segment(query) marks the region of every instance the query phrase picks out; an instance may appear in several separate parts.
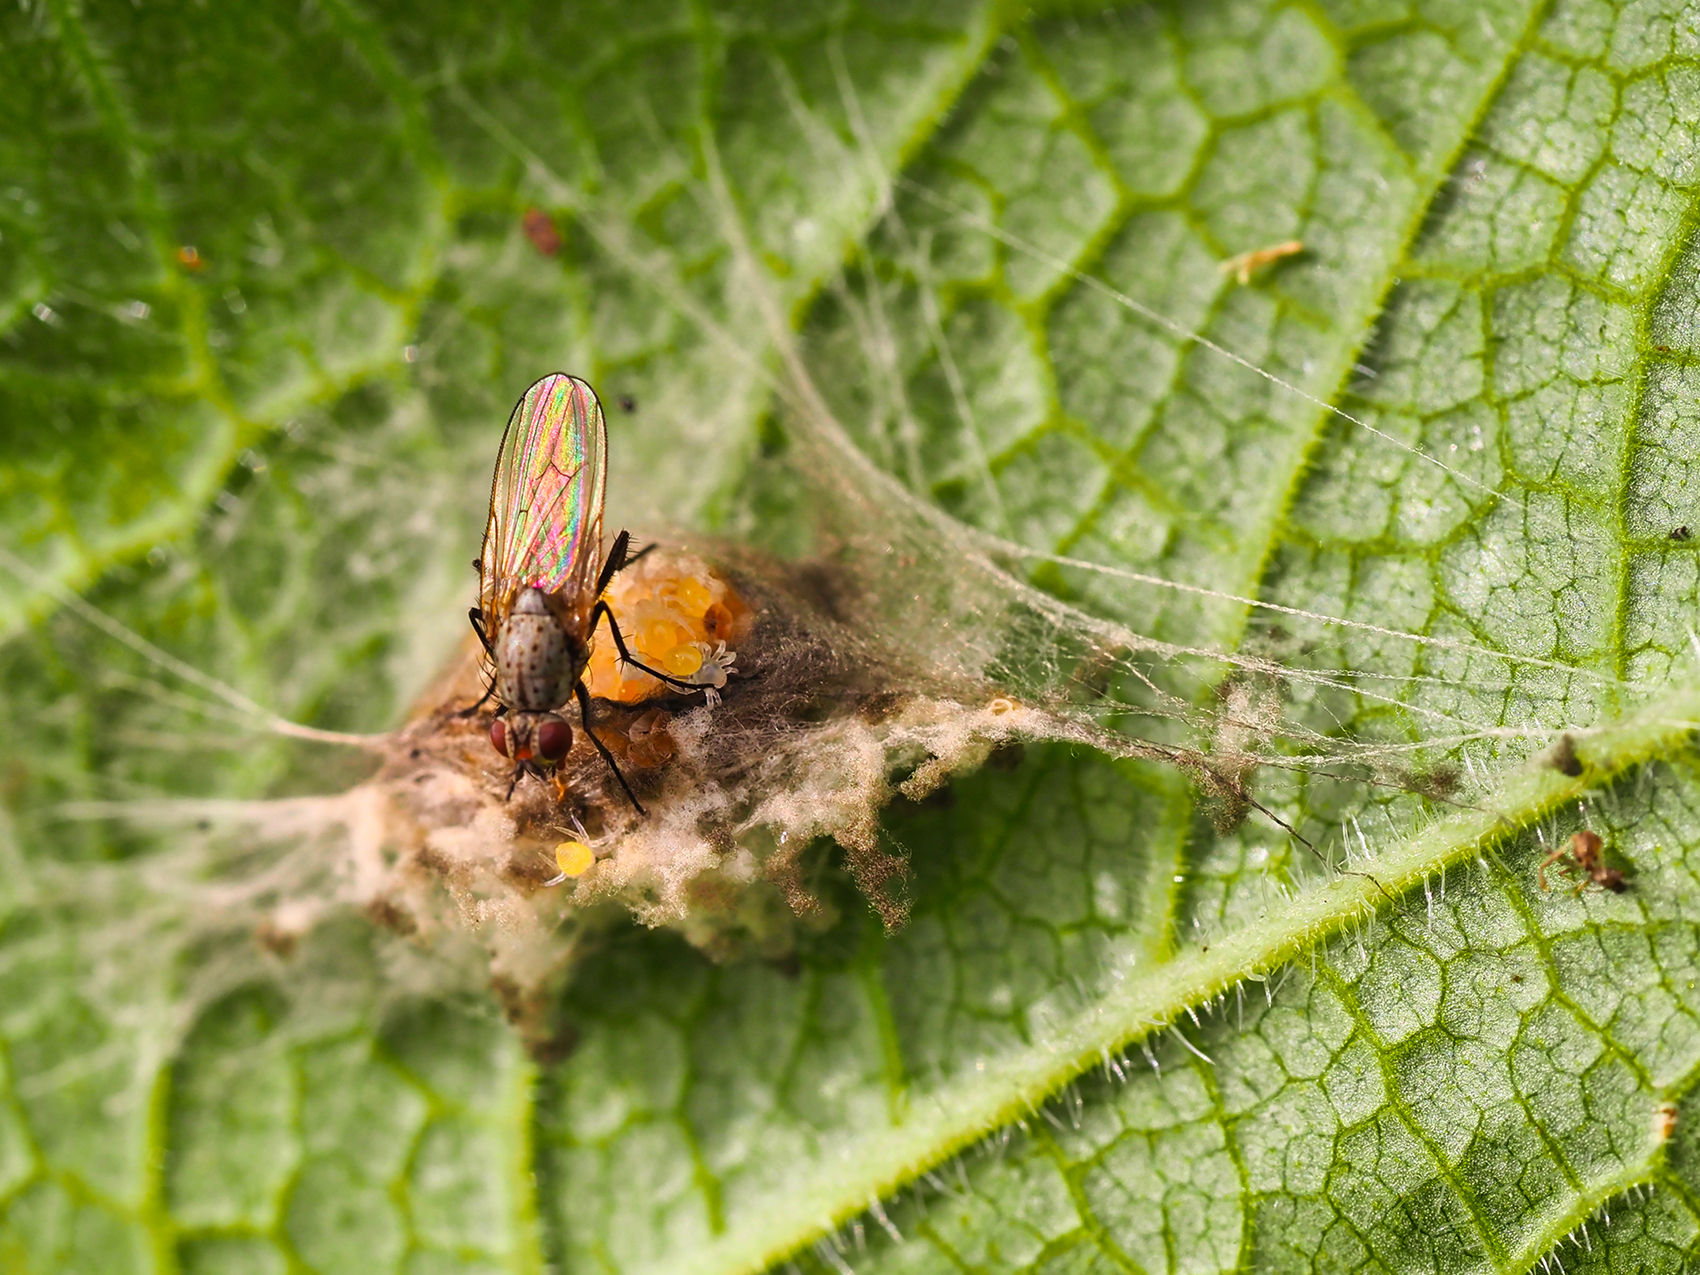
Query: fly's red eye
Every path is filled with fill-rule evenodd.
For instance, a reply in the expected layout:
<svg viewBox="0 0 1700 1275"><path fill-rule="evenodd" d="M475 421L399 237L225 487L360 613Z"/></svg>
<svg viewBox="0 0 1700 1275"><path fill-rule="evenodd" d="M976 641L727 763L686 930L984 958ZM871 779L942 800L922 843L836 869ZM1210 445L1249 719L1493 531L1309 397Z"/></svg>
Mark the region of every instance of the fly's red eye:
<svg viewBox="0 0 1700 1275"><path fill-rule="evenodd" d="M570 751L572 742L572 730L566 721L557 718L543 721L538 727L536 733L536 744L538 755L545 760L555 762L562 760Z"/></svg>
<svg viewBox="0 0 1700 1275"><path fill-rule="evenodd" d="M491 742L496 751L504 756L510 756L509 750L506 726L502 719L498 718L492 722L490 729L490 736Z"/></svg>

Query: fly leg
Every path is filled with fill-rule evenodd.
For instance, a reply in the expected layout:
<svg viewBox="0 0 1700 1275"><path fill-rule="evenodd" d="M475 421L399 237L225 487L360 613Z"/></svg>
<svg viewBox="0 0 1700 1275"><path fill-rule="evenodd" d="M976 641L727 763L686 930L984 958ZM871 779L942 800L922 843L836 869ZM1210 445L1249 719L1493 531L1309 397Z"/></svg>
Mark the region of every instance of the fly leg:
<svg viewBox="0 0 1700 1275"><path fill-rule="evenodd" d="M533 760L522 760L517 762L510 780L510 785L504 800L510 800L520 779L528 775L536 778L542 783L550 777Z"/></svg>
<svg viewBox="0 0 1700 1275"><path fill-rule="evenodd" d="M627 564L627 554L630 542L630 536L628 530L622 530L617 536L603 564L596 584L596 594L599 598L615 575Z"/></svg>
<svg viewBox="0 0 1700 1275"><path fill-rule="evenodd" d="M575 687L575 694L581 710L581 721L583 732L604 759L627 797L640 815L646 816L647 812L633 793L610 751L594 733L591 728L592 704L588 689L584 681L580 680Z"/></svg>
<svg viewBox="0 0 1700 1275"><path fill-rule="evenodd" d="M496 682L493 677L491 682L479 700L467 708L457 712L455 716L461 718L472 717L494 696L496 689Z"/></svg>
<svg viewBox="0 0 1700 1275"><path fill-rule="evenodd" d="M480 607L471 607L468 612L469 620L486 653L494 658L493 648L485 626L483 612Z"/></svg>
<svg viewBox="0 0 1700 1275"><path fill-rule="evenodd" d="M615 575L626 567L634 564L653 551L657 546L654 542L634 554L629 553L631 536L628 530L622 530L617 536L603 564L596 586L596 593L599 598Z"/></svg>
<svg viewBox="0 0 1700 1275"><path fill-rule="evenodd" d="M616 573L653 551L656 545L652 543L634 555L629 556L630 532L623 529L616 538L604 562L596 587L598 600L591 616L590 627L593 631L599 618L605 616L622 663L632 666L656 678L666 684L689 693L702 689L696 684L679 680L639 662L631 656L609 605L601 596Z"/></svg>
<svg viewBox="0 0 1700 1275"><path fill-rule="evenodd" d="M481 607L471 607L468 612L469 620L487 655L494 661L493 648L484 625L483 613ZM456 713L455 716L464 718L475 715L481 707L492 698L496 689L496 681L493 676L481 699L473 705Z"/></svg>
<svg viewBox="0 0 1700 1275"><path fill-rule="evenodd" d="M645 665L631 656L610 607L605 600L599 600L592 612L590 627L593 631L599 618L605 617L622 663L636 668L654 677L668 685L689 693L704 690L702 686L676 678Z"/></svg>

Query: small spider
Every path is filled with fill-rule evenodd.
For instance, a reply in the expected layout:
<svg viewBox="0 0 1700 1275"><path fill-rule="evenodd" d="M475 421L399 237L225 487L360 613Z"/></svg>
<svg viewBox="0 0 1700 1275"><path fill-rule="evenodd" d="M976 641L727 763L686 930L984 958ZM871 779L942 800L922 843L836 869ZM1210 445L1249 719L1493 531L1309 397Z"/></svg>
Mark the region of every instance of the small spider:
<svg viewBox="0 0 1700 1275"><path fill-rule="evenodd" d="M1606 866L1602 858L1603 842L1599 835L1589 830L1575 832L1568 844L1552 852L1542 861L1537 870L1538 884L1543 891L1550 889L1546 876L1546 868L1554 864L1558 873L1567 877L1580 873L1574 892L1579 895L1590 883L1616 893L1621 893L1628 889L1628 883L1620 870Z"/></svg>

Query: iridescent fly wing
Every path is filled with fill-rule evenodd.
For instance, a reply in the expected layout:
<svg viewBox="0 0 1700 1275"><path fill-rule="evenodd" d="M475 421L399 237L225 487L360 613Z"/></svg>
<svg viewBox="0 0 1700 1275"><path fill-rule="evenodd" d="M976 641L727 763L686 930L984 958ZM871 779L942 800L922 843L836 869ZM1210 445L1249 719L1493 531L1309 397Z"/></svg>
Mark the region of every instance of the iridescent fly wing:
<svg viewBox="0 0 1700 1275"><path fill-rule="evenodd" d="M486 623L492 627L520 588L531 586L548 593L565 592L569 611L578 612L585 623L596 598L591 596L600 567L602 517L606 476L606 427L601 405L589 384L559 372L535 382L518 401L506 428L494 471L488 522L480 558L481 597Z"/></svg>

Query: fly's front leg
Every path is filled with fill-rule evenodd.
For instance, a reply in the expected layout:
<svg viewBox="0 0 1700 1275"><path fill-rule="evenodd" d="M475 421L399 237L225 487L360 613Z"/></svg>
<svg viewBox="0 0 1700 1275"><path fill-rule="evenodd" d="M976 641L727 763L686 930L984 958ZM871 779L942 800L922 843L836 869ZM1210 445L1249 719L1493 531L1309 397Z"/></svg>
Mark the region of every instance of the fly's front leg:
<svg viewBox="0 0 1700 1275"><path fill-rule="evenodd" d="M621 661L654 677L666 684L689 693L706 689L700 685L682 680L654 669L638 661L631 656L609 605L604 600L598 602L593 610L590 627L593 631L597 621L605 617Z"/></svg>
<svg viewBox="0 0 1700 1275"><path fill-rule="evenodd" d="M494 651L484 625L483 613L481 607L471 607L468 612L469 620L487 655L494 661ZM456 713L456 717L470 717L477 713L495 694L497 683L493 676L482 697L473 705Z"/></svg>

